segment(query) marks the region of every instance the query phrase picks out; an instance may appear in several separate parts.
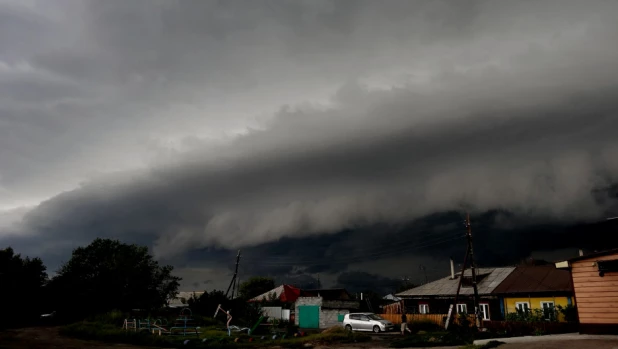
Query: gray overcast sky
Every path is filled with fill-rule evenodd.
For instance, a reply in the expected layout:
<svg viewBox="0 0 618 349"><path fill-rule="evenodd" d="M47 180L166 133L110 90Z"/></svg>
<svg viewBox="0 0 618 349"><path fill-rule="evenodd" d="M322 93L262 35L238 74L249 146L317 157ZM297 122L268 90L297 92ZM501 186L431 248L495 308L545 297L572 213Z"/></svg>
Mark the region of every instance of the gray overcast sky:
<svg viewBox="0 0 618 349"><path fill-rule="evenodd" d="M618 175L618 108L618 2L612 1L221 1L126 1L0 0L0 245L9 243L29 254L67 259L70 249L97 236L121 238L148 244L159 258L172 260L196 248L232 249L279 241L282 237L307 237L382 223L395 224L464 205L476 211L502 209L542 220L596 219L615 209L615 202L593 193L615 183Z"/></svg>

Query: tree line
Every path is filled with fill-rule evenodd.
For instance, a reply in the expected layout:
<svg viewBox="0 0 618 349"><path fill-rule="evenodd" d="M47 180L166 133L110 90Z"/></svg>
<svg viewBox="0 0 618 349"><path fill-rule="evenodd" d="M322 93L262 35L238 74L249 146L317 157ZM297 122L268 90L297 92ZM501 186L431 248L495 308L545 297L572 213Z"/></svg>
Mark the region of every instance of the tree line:
<svg viewBox="0 0 618 349"><path fill-rule="evenodd" d="M3 301L0 305L0 327L17 326L31 322L45 312L56 311L57 315L69 321L113 310L152 309L164 306L177 292L181 278L172 275L173 267L168 265L160 266L149 253L147 248L133 244L126 244L116 240L98 238L87 246L73 250L71 258L61 266L54 277L49 278L45 266L40 258L23 257L10 247L0 250L0 296Z"/></svg>
<svg viewBox="0 0 618 349"><path fill-rule="evenodd" d="M87 246L75 248L67 262L61 265L54 276L50 278L41 258L22 257L10 247L0 250L0 317L0 328L29 325L37 321L42 314L54 311L57 319L62 322L76 321L115 310L130 312L137 309L148 312L165 307L177 294L181 278L173 275L173 266L159 264L149 252L147 247L123 243L117 240L97 238ZM215 312L218 303L226 306L231 312L252 322L259 310L255 307L248 307L246 300L268 291L275 287L273 278L254 277L239 285L239 297L236 301L228 300L224 292L215 290L187 300L187 304L194 312L205 316Z"/></svg>

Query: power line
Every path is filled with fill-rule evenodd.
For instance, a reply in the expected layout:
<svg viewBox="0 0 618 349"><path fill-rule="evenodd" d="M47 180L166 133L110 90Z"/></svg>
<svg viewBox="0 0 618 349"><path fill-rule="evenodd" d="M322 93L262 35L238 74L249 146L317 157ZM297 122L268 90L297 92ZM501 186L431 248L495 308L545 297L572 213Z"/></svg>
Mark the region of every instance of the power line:
<svg viewBox="0 0 618 349"><path fill-rule="evenodd" d="M258 264L262 265L267 264L281 265L292 264L296 265L300 263L312 263L323 259L324 258L329 258L332 256L323 256L323 257L301 260L294 256L262 256L256 255L254 256L243 256L248 263L253 264ZM354 249L355 257L351 258L363 258L369 254L371 254L382 251L388 251L385 253L396 252L397 249L391 249L395 246L406 250L405 244L416 243L419 239L419 237L415 235L412 239L400 240L376 247L364 249ZM427 234L432 236L427 236L427 240L419 242L423 244L443 238L457 236L463 233L459 232L448 231L437 234ZM313 244L310 248L317 249ZM487 229L479 229L483 231ZM325 246L331 246L329 244Z"/></svg>
<svg viewBox="0 0 618 349"><path fill-rule="evenodd" d="M398 246L402 244L411 243L416 243L419 239L430 238L435 238L448 235L451 235L455 232L451 231L437 232L437 233L421 235L416 235L419 233L432 231L432 229L427 229L419 231L414 231L414 235L408 238L402 239L389 240L389 244L383 244L380 246L374 246L370 248L355 248L354 251L355 253L362 252L371 252L376 251L376 249L386 248L394 246ZM278 261L282 259L287 259L289 260L298 261L297 257L291 256L279 256L257 257L249 257L251 256L245 258L245 260L250 261L254 260L259 261L269 260ZM331 243L324 243L326 244L311 245L312 248L318 248L322 247L327 248L334 244Z"/></svg>
<svg viewBox="0 0 618 349"><path fill-rule="evenodd" d="M254 264L276 266L308 266L329 264L342 263L348 263L360 260L366 260L370 257L377 257L389 254L398 254L414 250L421 248L425 248L460 239L464 237L460 233L455 236L441 239L423 244L411 246L404 246L399 248L373 253L365 254L357 256L339 259L324 259L309 261L272 262L251 262Z"/></svg>
<svg viewBox="0 0 618 349"><path fill-rule="evenodd" d="M431 243L436 242L442 241L445 239L449 239L459 237L464 237L460 234L455 234L457 235L453 235L437 239L433 239L425 242L420 245L407 246L393 245L388 246L388 248L383 248L387 246L377 249L370 253L364 253L334 260L343 260L356 259L360 258L365 259L370 256L382 255L384 254L405 252L405 251L419 247L427 246L431 246ZM292 264L297 265L301 263L310 263L321 262L326 258L322 257L318 259L312 259L300 260L292 258L288 261L259 261L257 260L253 263L263 264L284 265L288 264ZM333 262L333 258L328 260Z"/></svg>

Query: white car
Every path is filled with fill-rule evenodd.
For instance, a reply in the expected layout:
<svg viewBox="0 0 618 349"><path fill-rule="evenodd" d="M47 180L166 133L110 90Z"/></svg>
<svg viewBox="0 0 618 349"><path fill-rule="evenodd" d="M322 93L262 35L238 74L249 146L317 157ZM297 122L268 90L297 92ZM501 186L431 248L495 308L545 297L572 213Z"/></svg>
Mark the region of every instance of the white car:
<svg viewBox="0 0 618 349"><path fill-rule="evenodd" d="M353 313L344 315L343 325L346 330L351 331L371 331L375 333L390 331L394 330L394 326L392 322L388 321L373 313Z"/></svg>

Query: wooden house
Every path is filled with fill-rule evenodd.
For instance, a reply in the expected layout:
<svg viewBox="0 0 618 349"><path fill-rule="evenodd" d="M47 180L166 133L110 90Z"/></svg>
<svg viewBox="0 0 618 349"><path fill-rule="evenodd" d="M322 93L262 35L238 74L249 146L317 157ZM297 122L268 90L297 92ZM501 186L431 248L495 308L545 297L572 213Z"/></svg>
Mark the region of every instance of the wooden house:
<svg viewBox="0 0 618 349"><path fill-rule="evenodd" d="M395 294L404 300L406 312L414 314L447 314L450 306L454 301L461 273L455 273L453 268L450 276ZM511 267L503 268L477 268L477 287L480 298L479 311L483 320L500 320L505 317L501 309L501 299L492 292L515 268ZM474 314L474 302L471 272L468 268L464 273L460 292L455 311L460 314Z"/></svg>
<svg viewBox="0 0 618 349"><path fill-rule="evenodd" d="M535 309L542 309L547 320L565 320L556 309L557 306L565 307L569 305L573 305L573 291L570 273L566 270L557 269L552 263L546 265L524 266L518 266L493 290L493 294L499 297L501 302L501 310L504 314L520 312L526 312Z"/></svg>
<svg viewBox="0 0 618 349"><path fill-rule="evenodd" d="M618 249L605 251L581 256L562 262L556 263L556 267L570 270L571 277L580 326L580 333L591 334L613 334L618 333Z"/></svg>

